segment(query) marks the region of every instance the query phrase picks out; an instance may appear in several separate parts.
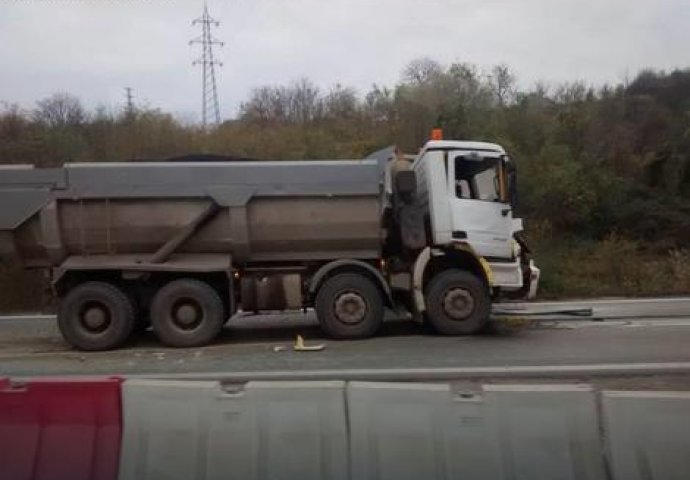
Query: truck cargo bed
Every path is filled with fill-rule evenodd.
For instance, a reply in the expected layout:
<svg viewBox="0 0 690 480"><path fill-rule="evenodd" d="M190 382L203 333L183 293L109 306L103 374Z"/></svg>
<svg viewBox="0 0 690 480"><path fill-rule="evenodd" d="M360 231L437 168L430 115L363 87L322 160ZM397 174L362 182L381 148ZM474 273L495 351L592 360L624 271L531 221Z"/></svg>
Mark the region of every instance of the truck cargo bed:
<svg viewBox="0 0 690 480"><path fill-rule="evenodd" d="M376 258L381 249L382 175L379 163L372 160L327 160L323 161L252 161L184 163L112 163L70 164L58 169L36 169L29 166L0 167L0 252L15 254L29 266L57 266L69 256L108 255L153 255L192 224L196 229L175 248L184 253L229 253L238 261L274 261L343 258ZM217 210L208 215L209 206L216 206Z"/></svg>

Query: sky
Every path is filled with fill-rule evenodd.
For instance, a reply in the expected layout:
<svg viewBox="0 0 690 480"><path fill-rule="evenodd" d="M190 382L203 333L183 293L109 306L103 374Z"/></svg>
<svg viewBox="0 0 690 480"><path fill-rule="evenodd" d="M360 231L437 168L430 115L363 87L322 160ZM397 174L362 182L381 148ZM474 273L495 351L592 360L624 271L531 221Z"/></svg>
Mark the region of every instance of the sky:
<svg viewBox="0 0 690 480"><path fill-rule="evenodd" d="M362 95L374 84L394 86L409 61L426 55L443 63L469 62L485 68L501 63L508 64L517 76L519 87L528 88L538 81L553 84L566 81L583 81L592 85L623 81L644 68L667 69L690 67L690 0L208 0L209 13L221 22L213 34L226 44L215 52L224 65L217 70L221 117L234 118L242 101L258 86L285 84L302 77L311 78L320 88L327 89L338 83L354 87ZM137 104L174 113L183 120L199 121L201 98L201 69L192 65L200 50L187 43L201 32L190 22L202 13L203 0L0 0L0 102L16 103L27 109L56 91L77 95L89 109L101 104L113 110L123 107L126 87L131 87Z"/></svg>

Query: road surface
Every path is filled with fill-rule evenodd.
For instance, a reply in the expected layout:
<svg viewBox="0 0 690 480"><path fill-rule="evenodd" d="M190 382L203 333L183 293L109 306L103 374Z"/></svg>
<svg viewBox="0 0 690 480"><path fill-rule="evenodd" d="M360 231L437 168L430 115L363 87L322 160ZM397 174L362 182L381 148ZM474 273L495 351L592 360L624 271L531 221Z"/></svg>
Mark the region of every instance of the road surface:
<svg viewBox="0 0 690 480"><path fill-rule="evenodd" d="M676 304L676 309L659 307L662 314L674 318L662 319L649 316L632 320L621 319L614 307L608 306L612 320L601 322L575 321L544 321L513 334L487 334L470 337L446 337L435 335L425 327L409 322L387 321L377 337L359 341L331 341L323 338L312 314L285 314L256 317L241 317L231 320L215 343L204 348L174 349L161 346L150 330L136 337L122 349L108 352L81 352L72 349L61 339L53 317L0 317L0 375L13 376L87 374L139 374L212 372L283 371L352 369L444 368L645 363L690 362L690 310L685 311L686 304ZM291 347L297 334L301 334L309 344L325 344L322 352L294 352ZM628 312L631 307L627 304L621 307Z"/></svg>

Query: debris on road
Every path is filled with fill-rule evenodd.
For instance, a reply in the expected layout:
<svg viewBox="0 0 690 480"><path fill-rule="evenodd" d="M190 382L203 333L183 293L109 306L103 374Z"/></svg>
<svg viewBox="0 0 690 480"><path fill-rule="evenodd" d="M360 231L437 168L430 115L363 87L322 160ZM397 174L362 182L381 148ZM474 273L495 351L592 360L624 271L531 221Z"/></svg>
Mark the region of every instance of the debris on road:
<svg viewBox="0 0 690 480"><path fill-rule="evenodd" d="M538 302L531 305L527 305L511 306L507 304L502 307L493 308L492 313L496 316L500 317L515 316L529 316L533 317L563 315L561 316L566 316L590 318L593 317L593 308L567 308L569 309L557 308L547 309L539 308Z"/></svg>
<svg viewBox="0 0 690 480"><path fill-rule="evenodd" d="M325 349L325 345L323 344L308 346L304 344L304 340L301 335L297 335L296 342L293 348L296 351L321 351Z"/></svg>

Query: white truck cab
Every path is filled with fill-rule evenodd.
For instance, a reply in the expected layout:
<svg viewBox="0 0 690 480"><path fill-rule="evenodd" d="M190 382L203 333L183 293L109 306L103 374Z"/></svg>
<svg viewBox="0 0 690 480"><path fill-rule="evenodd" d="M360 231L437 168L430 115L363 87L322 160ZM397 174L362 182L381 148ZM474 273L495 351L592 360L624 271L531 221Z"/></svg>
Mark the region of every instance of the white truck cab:
<svg viewBox="0 0 690 480"><path fill-rule="evenodd" d="M526 289L525 281L530 281L528 297L535 297L538 282L539 272L532 261L528 261L529 275L524 275L525 265L521 258L521 248L514 235L522 230L522 221L513 217L514 182L514 168L505 150L497 144L471 141L430 140L421 150L412 166L417 178L417 198L422 207L428 209L429 227L434 247L444 247L459 245L468 248L490 268L491 286L507 292Z"/></svg>

